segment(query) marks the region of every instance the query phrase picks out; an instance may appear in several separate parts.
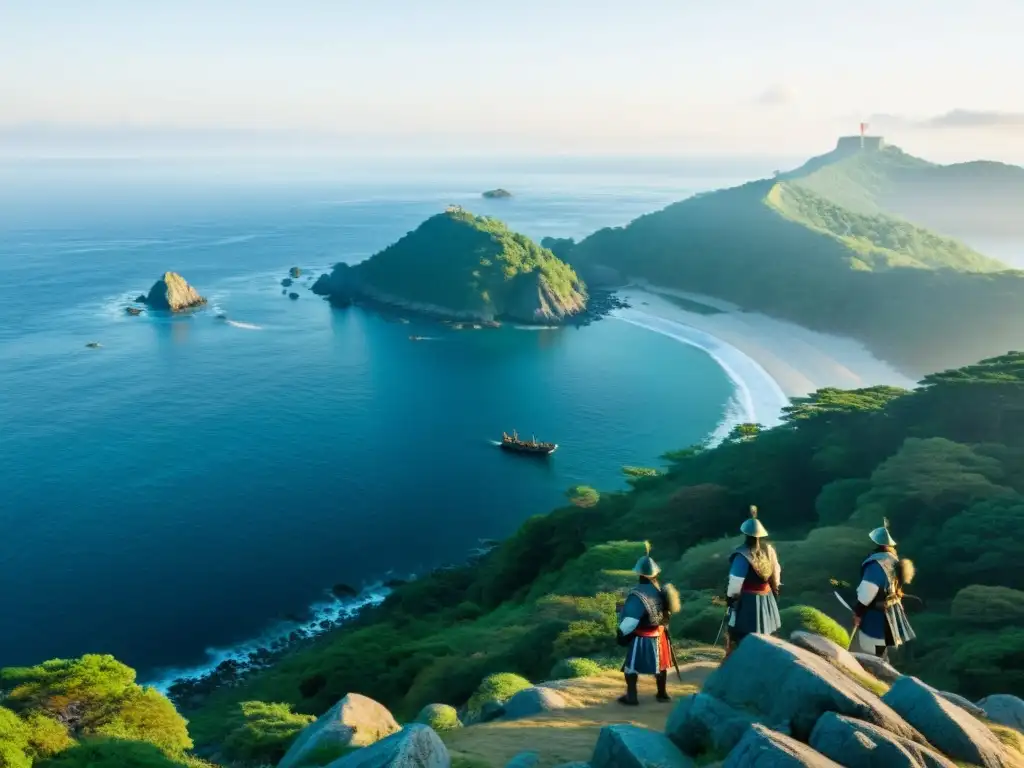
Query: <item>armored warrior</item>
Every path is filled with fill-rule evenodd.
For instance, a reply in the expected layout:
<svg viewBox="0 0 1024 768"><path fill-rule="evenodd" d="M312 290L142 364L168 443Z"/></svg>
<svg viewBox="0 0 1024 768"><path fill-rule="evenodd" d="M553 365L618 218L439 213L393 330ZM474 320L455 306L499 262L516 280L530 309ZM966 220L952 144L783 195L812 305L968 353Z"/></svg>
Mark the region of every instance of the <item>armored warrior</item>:
<svg viewBox="0 0 1024 768"><path fill-rule="evenodd" d="M915 571L912 561L906 558L900 559L896 552L896 543L889 531L889 521L885 519L882 526L873 530L869 536L877 548L861 565L861 581L857 589L857 601L853 616L854 637L851 641L851 649L885 658L889 647L897 647L916 638L902 604L903 586L911 584Z"/></svg>
<svg viewBox="0 0 1024 768"><path fill-rule="evenodd" d="M628 692L617 700L624 705L638 705L637 684L639 674L650 674L655 676L657 687L657 701L662 702L671 701L667 691L667 671L674 659L667 631L670 616L680 610L679 594L672 585L661 586L657 578L662 570L650 556L650 544L645 542L646 554L638 560L633 570L638 576L638 585L631 590L622 608L617 635L619 644L626 647L626 657L622 668Z"/></svg>
<svg viewBox="0 0 1024 768"><path fill-rule="evenodd" d="M750 517L741 526L740 530L746 537L745 543L730 554L730 568L726 593L727 603L727 632L726 657L730 654L745 636L752 633L763 634L773 634L782 626L777 603L777 598L781 583L781 570L775 550L765 539L769 533L757 517L757 506L750 506Z"/></svg>

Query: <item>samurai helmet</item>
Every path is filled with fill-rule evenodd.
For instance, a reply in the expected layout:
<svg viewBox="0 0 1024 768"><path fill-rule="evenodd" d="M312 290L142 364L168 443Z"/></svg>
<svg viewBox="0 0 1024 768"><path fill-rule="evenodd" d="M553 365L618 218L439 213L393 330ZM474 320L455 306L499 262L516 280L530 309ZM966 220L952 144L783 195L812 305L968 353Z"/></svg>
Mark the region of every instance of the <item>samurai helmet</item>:
<svg viewBox="0 0 1024 768"><path fill-rule="evenodd" d="M750 517L741 525L740 530L744 535L760 538L768 536L768 532L761 522L757 519L758 510L756 506L750 505Z"/></svg>
<svg viewBox="0 0 1024 768"><path fill-rule="evenodd" d="M887 546L892 547L896 546L896 542L889 533L889 522L888 518L884 518L882 527L874 529L869 535L872 542L879 546Z"/></svg>
<svg viewBox="0 0 1024 768"><path fill-rule="evenodd" d="M650 556L651 547L650 542L645 541L645 555L639 558L634 568L634 572L641 576L652 579L658 576L661 571L660 567Z"/></svg>

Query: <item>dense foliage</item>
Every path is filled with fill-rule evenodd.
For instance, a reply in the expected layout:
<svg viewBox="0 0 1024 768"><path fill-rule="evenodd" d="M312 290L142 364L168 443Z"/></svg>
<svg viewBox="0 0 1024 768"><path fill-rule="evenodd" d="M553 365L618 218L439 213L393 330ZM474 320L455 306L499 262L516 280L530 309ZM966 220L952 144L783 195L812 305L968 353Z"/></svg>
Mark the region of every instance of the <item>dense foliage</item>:
<svg viewBox="0 0 1024 768"><path fill-rule="evenodd" d="M537 305L539 289L563 307L581 307L585 299L585 287L572 268L522 234L516 233L496 219L476 216L459 208L452 208L427 220L415 230L353 269L359 281L380 292L406 300L463 312L471 312L492 317L511 315L522 317Z"/></svg>
<svg viewBox="0 0 1024 768"><path fill-rule="evenodd" d="M814 329L856 337L882 357L915 374L957 366L1022 345L1024 275L975 252L958 241L925 229L899 217L899 213L919 213L929 207L912 205L915 200L934 198L936 185L926 181L949 177L951 172L891 149L879 152L824 156L787 175L696 196L635 220L626 227L601 229L563 254L585 275L602 266L661 285L710 295ZM949 182L959 194L956 205L991 210L992 190L1013 187L1016 199L1024 201L1024 169L1009 169L1001 175L975 168L977 174Z"/></svg>

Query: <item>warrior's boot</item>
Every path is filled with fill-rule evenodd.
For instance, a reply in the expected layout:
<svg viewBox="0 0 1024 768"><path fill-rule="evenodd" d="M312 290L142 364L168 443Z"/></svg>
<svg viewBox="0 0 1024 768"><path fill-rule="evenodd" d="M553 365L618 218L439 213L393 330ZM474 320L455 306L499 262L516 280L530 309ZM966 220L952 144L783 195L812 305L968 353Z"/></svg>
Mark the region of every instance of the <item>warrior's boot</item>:
<svg viewBox="0 0 1024 768"><path fill-rule="evenodd" d="M629 706L635 706L639 704L637 692L637 688L638 674L627 674L624 675L627 687L626 694L618 698L618 703Z"/></svg>
<svg viewBox="0 0 1024 768"><path fill-rule="evenodd" d="M671 701L671 697L667 694L667 671L662 669L656 676L657 693L656 698L658 702L667 702Z"/></svg>

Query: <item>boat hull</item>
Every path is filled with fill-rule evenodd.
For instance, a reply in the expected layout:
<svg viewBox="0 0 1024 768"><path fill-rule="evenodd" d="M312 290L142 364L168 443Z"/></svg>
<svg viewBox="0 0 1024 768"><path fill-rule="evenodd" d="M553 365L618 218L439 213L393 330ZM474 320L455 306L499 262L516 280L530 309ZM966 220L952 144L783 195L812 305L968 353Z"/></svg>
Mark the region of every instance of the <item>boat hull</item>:
<svg viewBox="0 0 1024 768"><path fill-rule="evenodd" d="M533 447L525 445L518 445L506 443L502 443L500 447L507 452L514 453L537 456L549 456L557 450L558 444Z"/></svg>

